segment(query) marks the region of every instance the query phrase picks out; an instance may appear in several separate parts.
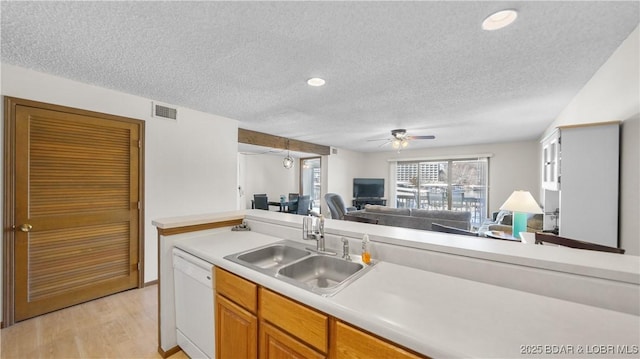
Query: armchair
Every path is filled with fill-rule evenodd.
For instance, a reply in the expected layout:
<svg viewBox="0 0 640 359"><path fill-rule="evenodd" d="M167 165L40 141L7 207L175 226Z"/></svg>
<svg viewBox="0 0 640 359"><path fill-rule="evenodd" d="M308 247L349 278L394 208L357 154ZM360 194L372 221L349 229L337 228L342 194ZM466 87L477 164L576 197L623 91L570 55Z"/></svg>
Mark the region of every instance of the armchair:
<svg viewBox="0 0 640 359"><path fill-rule="evenodd" d="M333 193L327 193L324 197L331 214L331 219L337 219L344 220L344 215L351 211L357 210L353 207L346 207L342 198L339 194Z"/></svg>

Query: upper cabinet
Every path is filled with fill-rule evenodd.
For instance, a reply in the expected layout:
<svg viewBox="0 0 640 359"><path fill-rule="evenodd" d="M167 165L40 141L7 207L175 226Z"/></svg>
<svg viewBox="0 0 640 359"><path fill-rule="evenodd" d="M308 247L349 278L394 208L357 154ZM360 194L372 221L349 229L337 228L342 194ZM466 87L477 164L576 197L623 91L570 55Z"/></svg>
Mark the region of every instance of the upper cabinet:
<svg viewBox="0 0 640 359"><path fill-rule="evenodd" d="M549 190L558 190L560 183L559 163L560 145L560 130L555 130L554 132L542 141L542 188Z"/></svg>
<svg viewBox="0 0 640 359"><path fill-rule="evenodd" d="M607 122L559 127L555 132L542 141L542 188L558 192L559 202L559 232L561 236L614 247L618 247L618 218L619 170L620 122ZM545 211L550 212L556 209L545 204Z"/></svg>

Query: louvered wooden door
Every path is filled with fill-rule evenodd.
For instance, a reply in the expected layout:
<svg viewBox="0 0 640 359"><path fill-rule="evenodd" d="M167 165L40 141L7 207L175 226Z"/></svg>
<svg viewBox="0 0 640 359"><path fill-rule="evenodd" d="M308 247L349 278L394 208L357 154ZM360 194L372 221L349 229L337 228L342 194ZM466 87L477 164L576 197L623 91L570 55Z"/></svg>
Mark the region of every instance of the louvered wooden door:
<svg viewBox="0 0 640 359"><path fill-rule="evenodd" d="M139 207L141 124L19 105L15 109L15 195L14 280L15 322L65 307L138 286L139 238Z"/></svg>

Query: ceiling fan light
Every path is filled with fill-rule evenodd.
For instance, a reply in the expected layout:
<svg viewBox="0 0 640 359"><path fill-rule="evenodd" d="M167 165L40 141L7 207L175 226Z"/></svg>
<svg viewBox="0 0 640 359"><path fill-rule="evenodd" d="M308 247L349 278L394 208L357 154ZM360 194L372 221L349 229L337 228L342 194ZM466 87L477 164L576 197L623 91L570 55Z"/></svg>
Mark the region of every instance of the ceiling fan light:
<svg viewBox="0 0 640 359"><path fill-rule="evenodd" d="M407 140L403 139L401 142L401 144L402 148L406 148L408 146L409 142Z"/></svg>
<svg viewBox="0 0 640 359"><path fill-rule="evenodd" d="M397 139L394 139L392 142L392 146L395 150L396 149L400 148L401 144L401 141Z"/></svg>

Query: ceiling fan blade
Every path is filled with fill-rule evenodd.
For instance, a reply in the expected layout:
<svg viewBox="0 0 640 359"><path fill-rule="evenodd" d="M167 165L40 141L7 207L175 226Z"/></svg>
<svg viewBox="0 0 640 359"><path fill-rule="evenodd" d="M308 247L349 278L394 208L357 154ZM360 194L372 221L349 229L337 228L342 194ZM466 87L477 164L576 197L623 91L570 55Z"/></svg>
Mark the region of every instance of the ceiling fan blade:
<svg viewBox="0 0 640 359"><path fill-rule="evenodd" d="M389 139L387 138L383 138L385 139L369 139L366 141L389 141Z"/></svg>
<svg viewBox="0 0 640 359"><path fill-rule="evenodd" d="M431 135L427 135L423 136L407 136L406 138L411 140L428 139L435 139L435 136Z"/></svg>
<svg viewBox="0 0 640 359"><path fill-rule="evenodd" d="M380 145L378 146L380 147L384 147L390 144L392 141L388 141L384 143Z"/></svg>

